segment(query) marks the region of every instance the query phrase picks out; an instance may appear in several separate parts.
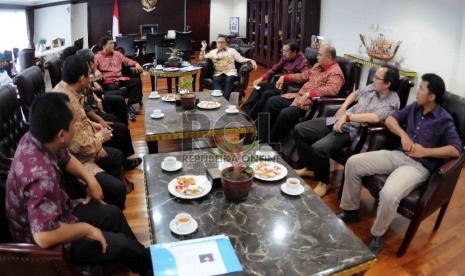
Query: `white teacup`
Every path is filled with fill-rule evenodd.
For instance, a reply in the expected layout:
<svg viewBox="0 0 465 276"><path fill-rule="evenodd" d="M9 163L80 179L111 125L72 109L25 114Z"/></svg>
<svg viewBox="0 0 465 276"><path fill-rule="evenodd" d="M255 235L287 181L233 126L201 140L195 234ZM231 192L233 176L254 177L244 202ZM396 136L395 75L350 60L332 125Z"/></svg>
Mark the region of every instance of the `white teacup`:
<svg viewBox="0 0 465 276"><path fill-rule="evenodd" d="M270 146L261 146L260 148L260 152L264 155L268 155L272 154L272 147Z"/></svg>
<svg viewBox="0 0 465 276"><path fill-rule="evenodd" d="M177 161L176 157L170 156L168 156L164 158L163 164L165 168L166 169L171 170L176 168L176 165Z"/></svg>
<svg viewBox="0 0 465 276"><path fill-rule="evenodd" d="M188 231L191 229L193 223L193 219L191 215L187 213L180 213L175 216L175 221L176 227L178 230L183 232Z"/></svg>
<svg viewBox="0 0 465 276"><path fill-rule="evenodd" d="M154 109L152 114L155 116L160 116L162 113L161 109Z"/></svg>
<svg viewBox="0 0 465 276"><path fill-rule="evenodd" d="M216 95L222 94L221 91L222 90L217 89L215 90L213 90L213 94Z"/></svg>
<svg viewBox="0 0 465 276"><path fill-rule="evenodd" d="M237 107L234 105L229 105L227 109L227 110L232 112L237 111Z"/></svg>
<svg viewBox="0 0 465 276"><path fill-rule="evenodd" d="M290 191L296 191L300 186L300 180L296 178L288 178L286 182L287 189Z"/></svg>
<svg viewBox="0 0 465 276"><path fill-rule="evenodd" d="M150 95L153 97L155 97L159 95L158 92L159 91L152 91Z"/></svg>

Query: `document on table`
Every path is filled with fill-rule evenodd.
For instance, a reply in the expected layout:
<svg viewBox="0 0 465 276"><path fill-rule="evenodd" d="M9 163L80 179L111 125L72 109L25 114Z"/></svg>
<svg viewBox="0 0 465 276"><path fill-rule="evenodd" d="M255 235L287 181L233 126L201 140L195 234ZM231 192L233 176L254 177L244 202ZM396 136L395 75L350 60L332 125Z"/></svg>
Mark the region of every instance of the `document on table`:
<svg viewBox="0 0 465 276"><path fill-rule="evenodd" d="M197 70L202 68L201 67L195 66L187 66L185 67L181 67L180 70L181 71L185 72Z"/></svg>
<svg viewBox="0 0 465 276"><path fill-rule="evenodd" d="M155 244L150 246L154 275L191 275L194 270L196 275L216 275L242 271L242 268L232 246L228 236L223 235L209 237L162 244Z"/></svg>

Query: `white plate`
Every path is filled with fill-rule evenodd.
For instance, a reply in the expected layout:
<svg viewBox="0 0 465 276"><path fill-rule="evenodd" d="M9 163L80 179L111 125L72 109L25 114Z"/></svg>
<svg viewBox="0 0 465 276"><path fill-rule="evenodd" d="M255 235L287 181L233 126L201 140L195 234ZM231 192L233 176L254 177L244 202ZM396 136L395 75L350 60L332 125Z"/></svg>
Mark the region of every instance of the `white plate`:
<svg viewBox="0 0 465 276"><path fill-rule="evenodd" d="M235 114L239 113L239 110L237 109L233 110L227 109L224 111L229 114Z"/></svg>
<svg viewBox="0 0 465 276"><path fill-rule="evenodd" d="M194 177L196 181L197 184L203 189L202 192L196 195L188 195L179 193L176 189L177 179L178 178L175 178L168 183L168 189L171 194L179 198L188 199L193 199L200 198L204 196L210 192L212 188L212 184L208 180L206 176L200 175L183 175L186 177Z"/></svg>
<svg viewBox="0 0 465 276"><path fill-rule="evenodd" d="M219 97L224 95L220 92L221 93L216 93L212 92L211 95L215 97Z"/></svg>
<svg viewBox="0 0 465 276"><path fill-rule="evenodd" d="M175 168L169 169L165 167L164 162L163 160L161 163L161 168L166 171L176 171L182 168L182 162L178 161L176 161L176 165Z"/></svg>
<svg viewBox="0 0 465 276"><path fill-rule="evenodd" d="M202 109L215 109L220 107L221 105L220 103L212 101L202 101L198 103L197 106L198 107Z"/></svg>
<svg viewBox="0 0 465 276"><path fill-rule="evenodd" d="M164 68L163 71L168 72L175 72L180 70L181 69L177 68L172 67L174 68L169 67L168 68Z"/></svg>
<svg viewBox="0 0 465 276"><path fill-rule="evenodd" d="M263 152L259 150L257 150L256 153L256 155L263 159L273 159L276 155L276 153L272 151L270 152Z"/></svg>
<svg viewBox="0 0 465 276"><path fill-rule="evenodd" d="M198 228L198 224L196 220L194 218L193 220L191 229L189 229L185 231L181 231L178 229L177 229L175 220L174 219L170 222L169 226L171 231L176 234L181 235L187 235L193 233Z"/></svg>
<svg viewBox="0 0 465 276"><path fill-rule="evenodd" d="M162 112L161 114L156 116L157 115L151 114L150 117L154 119L159 119L164 117L164 115Z"/></svg>
<svg viewBox="0 0 465 276"><path fill-rule="evenodd" d="M285 177L288 173L287 169L282 165L278 163L274 162L262 161L258 161L260 162L256 162L250 165L254 170L255 171L254 176L256 178L260 180L267 181L276 181L281 179ZM265 163L269 166L273 167L275 166L280 167L281 171L280 174L273 177L268 177L270 178L260 176L257 171L257 165L261 163Z"/></svg>
<svg viewBox="0 0 465 276"><path fill-rule="evenodd" d="M165 95L161 98L163 101L170 102L175 102L176 100L176 96L173 94L168 94L170 95Z"/></svg>
<svg viewBox="0 0 465 276"><path fill-rule="evenodd" d="M285 193L289 195L296 196L301 194L304 192L304 188L301 184L297 189L293 190L289 190L287 187L287 183L285 183L281 185L281 190Z"/></svg>

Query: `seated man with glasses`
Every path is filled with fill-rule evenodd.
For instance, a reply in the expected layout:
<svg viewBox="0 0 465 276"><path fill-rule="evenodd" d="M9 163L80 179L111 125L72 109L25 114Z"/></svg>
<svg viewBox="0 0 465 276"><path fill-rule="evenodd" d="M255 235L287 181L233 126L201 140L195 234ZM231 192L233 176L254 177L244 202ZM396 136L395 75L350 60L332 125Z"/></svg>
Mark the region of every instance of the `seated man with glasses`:
<svg viewBox="0 0 465 276"><path fill-rule="evenodd" d="M219 35L217 39L217 48L206 54L207 41L202 41L202 47L200 53L200 60L207 58L212 60L214 66L213 83L213 89L223 91L223 95L228 101L233 87L233 85L238 76L237 70L234 62L245 63L250 61L254 69L256 69L257 65L255 61L244 57L233 48L227 47L226 36ZM222 87L222 83L224 83L224 87Z"/></svg>
<svg viewBox="0 0 465 276"><path fill-rule="evenodd" d="M246 102L242 106L242 110L254 121L257 117L259 112L263 109L267 99L272 96L276 95L276 92L280 93L281 91L276 89L276 84L271 82L273 76L278 73L285 74L289 74L300 73L308 69L307 60L304 54L300 50L299 44L294 40L288 40L283 43L282 50L282 57L277 64L276 64L262 76L253 82L254 88Z"/></svg>
<svg viewBox="0 0 465 276"><path fill-rule="evenodd" d="M300 176L310 176L315 178L320 183L315 187L314 192L321 197L325 195L329 187L330 169L330 154L353 143L357 143L359 138L361 123L378 123L384 120L399 109L400 103L399 97L395 91L399 78L399 73L398 69L391 66L382 66L377 71L373 79L373 83L350 94L336 113L334 117L325 118L321 117L300 123L295 126L293 132L297 147L297 151L299 155L299 163L303 168L295 171ZM356 102L356 104L349 108L348 107Z"/></svg>
<svg viewBox="0 0 465 276"><path fill-rule="evenodd" d="M143 70L139 63L126 57L118 51L115 51L115 44L111 37L106 36L106 37L101 38L100 43L102 50L95 55L95 63L97 68L95 71L95 75L97 79L103 78L104 86L104 90L111 90L109 91L117 90L121 87L126 87L124 98L127 99L128 111L135 114L139 112L140 105L142 102L142 83L140 78L132 78L123 76L122 73L123 66L134 66L138 73L142 72Z"/></svg>
<svg viewBox="0 0 465 276"><path fill-rule="evenodd" d="M292 128L307 111L310 107L312 103L311 97L336 96L344 82L344 76L340 67L336 61L336 51L334 47L327 45L323 45L318 51L317 62L312 68L300 73L290 74L286 74L280 77L276 83L277 90L276 94L281 94L284 81L289 82L304 83L301 89L296 93L289 93L270 97L266 102L263 113L258 114L259 118L256 122L258 133L258 139L267 143L276 143L285 135L289 132Z"/></svg>

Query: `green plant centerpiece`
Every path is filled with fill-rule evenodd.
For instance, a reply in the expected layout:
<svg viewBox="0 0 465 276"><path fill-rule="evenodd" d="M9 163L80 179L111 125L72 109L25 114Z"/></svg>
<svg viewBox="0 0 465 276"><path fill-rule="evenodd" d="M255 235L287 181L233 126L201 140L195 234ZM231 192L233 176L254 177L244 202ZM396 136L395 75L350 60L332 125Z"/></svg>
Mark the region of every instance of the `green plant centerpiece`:
<svg viewBox="0 0 465 276"><path fill-rule="evenodd" d="M181 77L179 80L179 88L181 96L180 97L181 101L181 105L184 110L190 110L194 108L195 106L196 97L194 93L191 92L193 79L191 78Z"/></svg>
<svg viewBox="0 0 465 276"><path fill-rule="evenodd" d="M43 51L45 49L45 45L47 41L46 38L42 37L41 37L37 43L37 47L39 51Z"/></svg>
<svg viewBox="0 0 465 276"><path fill-rule="evenodd" d="M178 67L178 65L182 60L180 57L184 54L177 48L172 48L170 47L171 52L168 53L170 56L167 61L169 67Z"/></svg>
<svg viewBox="0 0 465 276"><path fill-rule="evenodd" d="M248 162L253 161L253 157L249 156L250 152L256 148L259 143L258 141L246 146L243 145L243 140L237 141L232 141L227 139L225 145L212 150L212 153L231 163L231 166L224 168L221 173L221 183L226 199L233 202L240 202L246 199L249 193L253 183L254 171L251 167L246 164Z"/></svg>

